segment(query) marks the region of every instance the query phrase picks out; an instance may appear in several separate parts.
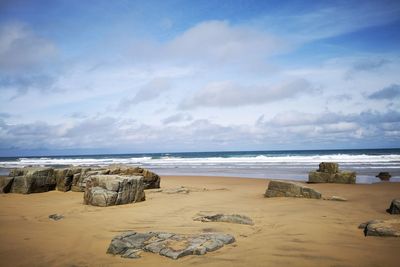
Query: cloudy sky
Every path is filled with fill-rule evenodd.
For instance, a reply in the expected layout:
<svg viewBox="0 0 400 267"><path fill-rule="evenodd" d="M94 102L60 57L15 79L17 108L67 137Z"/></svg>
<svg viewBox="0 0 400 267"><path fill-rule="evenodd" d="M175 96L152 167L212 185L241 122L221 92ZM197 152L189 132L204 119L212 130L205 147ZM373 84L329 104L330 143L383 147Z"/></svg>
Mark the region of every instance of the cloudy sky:
<svg viewBox="0 0 400 267"><path fill-rule="evenodd" d="M349 148L381 148L400 147L400 1L211 1L80 1L37 1L1 0L0 6L0 155L35 155L58 154L242 150L271 150Z"/></svg>

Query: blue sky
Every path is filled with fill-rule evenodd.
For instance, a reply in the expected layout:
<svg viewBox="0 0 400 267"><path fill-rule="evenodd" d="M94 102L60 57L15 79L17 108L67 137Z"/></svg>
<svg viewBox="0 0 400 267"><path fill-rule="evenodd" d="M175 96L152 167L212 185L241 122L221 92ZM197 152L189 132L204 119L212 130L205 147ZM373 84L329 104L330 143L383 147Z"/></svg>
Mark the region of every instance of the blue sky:
<svg viewBox="0 0 400 267"><path fill-rule="evenodd" d="M57 154L161 152L186 151L357 148L400 148L400 1L21 1L0 1L0 144L0 156Z"/></svg>

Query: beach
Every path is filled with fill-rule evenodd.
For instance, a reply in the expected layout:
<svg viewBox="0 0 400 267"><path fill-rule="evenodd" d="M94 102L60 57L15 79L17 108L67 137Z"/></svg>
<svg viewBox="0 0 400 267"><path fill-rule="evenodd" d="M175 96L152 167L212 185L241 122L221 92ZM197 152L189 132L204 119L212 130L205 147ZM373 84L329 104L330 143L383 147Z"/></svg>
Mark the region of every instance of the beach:
<svg viewBox="0 0 400 267"><path fill-rule="evenodd" d="M344 202L336 201L295 198L265 198L263 195L270 180L245 178L200 176L161 176L161 189L178 188L182 186L189 189L189 193L168 194L157 189L146 190L146 200L138 203L107 207L96 207L83 204L83 193L53 191L28 195L18 194L0 194L0 266L201 266L318 266L398 266L400 259L400 239L389 237L365 237L358 225L371 219L387 219L399 216L386 213L391 200L399 197L400 183L348 184L313 184L309 186L321 192L323 196L340 196L349 200ZM143 252L140 259L126 259L105 253L113 236L125 231L135 231L139 232L162 231L187 234L207 232L222 232L232 234L237 242L201 256L188 256L175 260L150 253ZM200 212L210 212L246 215L253 219L255 225L243 225L220 222L202 222L192 220ZM55 213L62 214L64 219L57 221L50 220L48 216Z"/></svg>

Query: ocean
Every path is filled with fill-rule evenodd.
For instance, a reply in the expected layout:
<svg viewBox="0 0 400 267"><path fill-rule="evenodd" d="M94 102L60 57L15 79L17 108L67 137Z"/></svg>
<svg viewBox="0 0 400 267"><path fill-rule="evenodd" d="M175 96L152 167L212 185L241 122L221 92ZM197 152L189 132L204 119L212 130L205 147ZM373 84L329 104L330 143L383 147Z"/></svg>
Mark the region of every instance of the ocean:
<svg viewBox="0 0 400 267"><path fill-rule="evenodd" d="M282 151L240 151L218 152L195 152L173 153L157 153L94 155L58 156L28 157L0 157L0 174L5 176L10 168L29 166L103 166L111 164L125 164L147 168L161 175L233 176L234 177L267 178L286 179L306 181L308 177L308 172L317 169L320 162L336 162L340 164L340 170L357 171L357 183L372 183L381 181L375 177L380 171L387 171L391 173L393 182L400 182L400 149L358 149L354 150L304 150Z"/></svg>

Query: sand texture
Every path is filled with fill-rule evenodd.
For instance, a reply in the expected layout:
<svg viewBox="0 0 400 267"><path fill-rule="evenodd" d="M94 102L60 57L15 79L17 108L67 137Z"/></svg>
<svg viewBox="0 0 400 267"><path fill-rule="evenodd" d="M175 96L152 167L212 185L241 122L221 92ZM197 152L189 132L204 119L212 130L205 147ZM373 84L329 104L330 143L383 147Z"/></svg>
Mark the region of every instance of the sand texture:
<svg viewBox="0 0 400 267"><path fill-rule="evenodd" d="M334 201L318 199L286 198L265 198L264 194L268 184L268 180L213 177L174 177L170 176L161 178L161 188L171 190L146 190L146 201L125 205L106 207L87 206L83 204L83 193L54 191L27 195L17 194L0 194L0 266L308 266L329 266L334 267L357 266L400 266L400 238L384 237L365 237L358 225L371 219L390 219L400 215L390 215L385 211L389 206L392 199L400 197L400 183L383 183L367 185L355 184L312 184L308 186L321 192L323 197L340 196L348 201ZM112 238L123 231L135 231L139 232L160 231L187 234L207 232L222 232L234 235L237 242L201 256L188 256L175 260L149 253L143 252L140 259L126 259L105 253ZM254 225L237 224L222 222L202 222L193 220L196 215L202 213L242 214L253 219ZM65 218L55 221L47 218L52 214L61 214ZM174 190L184 185L187 190Z"/></svg>

